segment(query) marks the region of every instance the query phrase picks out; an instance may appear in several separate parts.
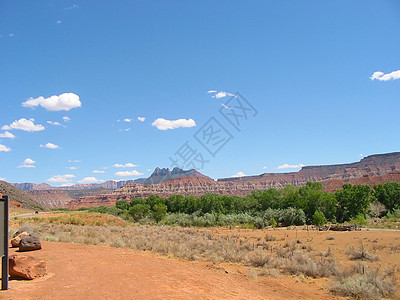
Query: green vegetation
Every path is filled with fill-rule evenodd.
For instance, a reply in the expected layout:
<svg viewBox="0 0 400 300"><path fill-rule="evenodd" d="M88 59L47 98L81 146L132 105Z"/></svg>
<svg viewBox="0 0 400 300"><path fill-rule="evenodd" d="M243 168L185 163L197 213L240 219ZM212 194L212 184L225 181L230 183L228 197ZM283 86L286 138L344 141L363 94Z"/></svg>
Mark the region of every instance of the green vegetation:
<svg viewBox="0 0 400 300"><path fill-rule="evenodd" d="M344 184L342 189L332 193L324 192L322 183L315 182L308 182L305 187L297 188L290 185L280 190L272 188L262 191L253 191L250 195L242 197L213 194L206 194L200 197L177 195L173 195L165 199L155 195L145 198L140 197L134 198L129 202L122 200L117 201L115 207L109 208L104 207L96 208L90 208L88 211L108 213L146 224L155 223L184 226L237 226L245 228L257 228L311 224L321 226L327 223L338 223L350 222L365 226L367 217L388 216L392 216L400 206L400 183L391 182L371 188L365 185L356 185Z"/></svg>

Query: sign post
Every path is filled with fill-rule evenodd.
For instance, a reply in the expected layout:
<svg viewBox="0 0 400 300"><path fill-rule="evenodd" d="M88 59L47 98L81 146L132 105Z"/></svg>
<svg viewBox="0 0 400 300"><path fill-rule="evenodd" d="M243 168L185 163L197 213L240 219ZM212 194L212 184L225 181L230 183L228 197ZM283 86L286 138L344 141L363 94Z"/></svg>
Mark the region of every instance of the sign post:
<svg viewBox="0 0 400 300"><path fill-rule="evenodd" d="M8 290L8 275L9 271L8 248L9 248L8 241L8 224L9 220L8 201L8 196L2 196L0 193L0 256L2 261L2 265L1 280L2 280L1 287L2 290Z"/></svg>

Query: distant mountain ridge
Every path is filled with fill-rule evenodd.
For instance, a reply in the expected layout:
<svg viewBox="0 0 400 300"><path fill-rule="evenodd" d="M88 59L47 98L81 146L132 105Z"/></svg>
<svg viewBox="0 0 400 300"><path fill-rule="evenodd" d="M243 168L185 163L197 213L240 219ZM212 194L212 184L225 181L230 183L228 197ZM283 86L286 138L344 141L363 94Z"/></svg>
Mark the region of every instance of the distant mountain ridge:
<svg viewBox="0 0 400 300"><path fill-rule="evenodd" d="M134 182L139 183L144 181L144 178L133 180L127 180L117 181L111 180L103 183L85 184L76 184L69 186L55 187L50 185L46 183L34 184L36 183L9 183L13 186L23 191L49 190L62 190L66 191L71 190L78 190L95 189L99 188L108 189L114 190L119 188L128 183L132 183Z"/></svg>
<svg viewBox="0 0 400 300"><path fill-rule="evenodd" d="M187 170L186 171L180 168L176 167L171 171L169 168L162 168L162 169L157 167L149 178L145 179L143 183L144 185L157 184L177 178L187 176L191 177L195 177L211 179L211 178L202 174L196 170L195 169ZM139 182L134 182L137 183Z"/></svg>
<svg viewBox="0 0 400 300"><path fill-rule="evenodd" d="M118 200L129 200L135 197L147 197L151 195L158 195L162 197L168 197L174 194L179 194L187 196L200 196L206 193L213 193L225 195L243 196L248 195L255 190L264 190L270 188L280 189L288 185L292 185L298 187L304 186L308 181L323 183L327 190L332 191L340 188L343 183L356 183L361 182L372 186L375 182L380 183L387 181L400 181L400 152L373 155L363 158L360 162L342 164L319 166L309 166L303 167L299 172L281 173L266 173L255 176L248 176L237 178L223 178L216 181L203 175L205 177L197 177L183 176L159 183L147 184L129 183L118 189L109 195L94 196L78 198L71 201L67 207L76 208L88 206L112 205ZM162 176L168 176L173 171L158 168L153 174L156 179Z"/></svg>

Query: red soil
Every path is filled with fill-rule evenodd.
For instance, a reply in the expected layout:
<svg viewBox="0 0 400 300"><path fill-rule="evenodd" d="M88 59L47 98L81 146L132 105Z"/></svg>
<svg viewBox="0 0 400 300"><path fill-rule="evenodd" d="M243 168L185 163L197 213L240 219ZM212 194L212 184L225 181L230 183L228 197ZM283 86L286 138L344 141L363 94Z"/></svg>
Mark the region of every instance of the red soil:
<svg viewBox="0 0 400 300"><path fill-rule="evenodd" d="M297 278L290 277L282 278L268 278L260 277L256 280L252 280L247 277L245 269L237 265L223 264L217 268L212 263L200 262L193 262L175 259L170 259L151 253L118 248L61 243L42 242L43 250L31 252L28 254L46 261L48 274L43 278L30 281L24 281L10 280L8 291L0 291L0 299L326 299L334 299L323 287L328 282L323 279L319 281L302 282ZM10 249L10 255L18 252L14 249Z"/></svg>

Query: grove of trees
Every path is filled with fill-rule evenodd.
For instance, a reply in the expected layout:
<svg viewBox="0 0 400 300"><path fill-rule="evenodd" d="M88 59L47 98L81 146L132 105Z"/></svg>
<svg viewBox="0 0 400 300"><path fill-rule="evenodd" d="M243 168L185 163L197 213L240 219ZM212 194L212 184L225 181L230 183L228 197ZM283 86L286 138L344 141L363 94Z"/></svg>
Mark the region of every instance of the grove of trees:
<svg viewBox="0 0 400 300"><path fill-rule="evenodd" d="M252 224L256 227L273 226L280 224L286 226L308 224L322 225L327 222L334 223L341 223L365 217L369 215L380 216L400 209L400 183L393 182L377 185L373 188L366 185L358 185L344 184L342 188L334 193L323 192L323 184L316 182L308 182L305 187L298 188L290 185L280 190L272 188L262 191L253 191L250 195L242 197L213 194L206 194L200 197L177 195L173 195L167 198L162 198L156 195L146 198L136 197L129 202L122 200L116 201L115 213L124 214L136 221L146 219L167 224L211 226L216 225L228 225L240 223Z"/></svg>

